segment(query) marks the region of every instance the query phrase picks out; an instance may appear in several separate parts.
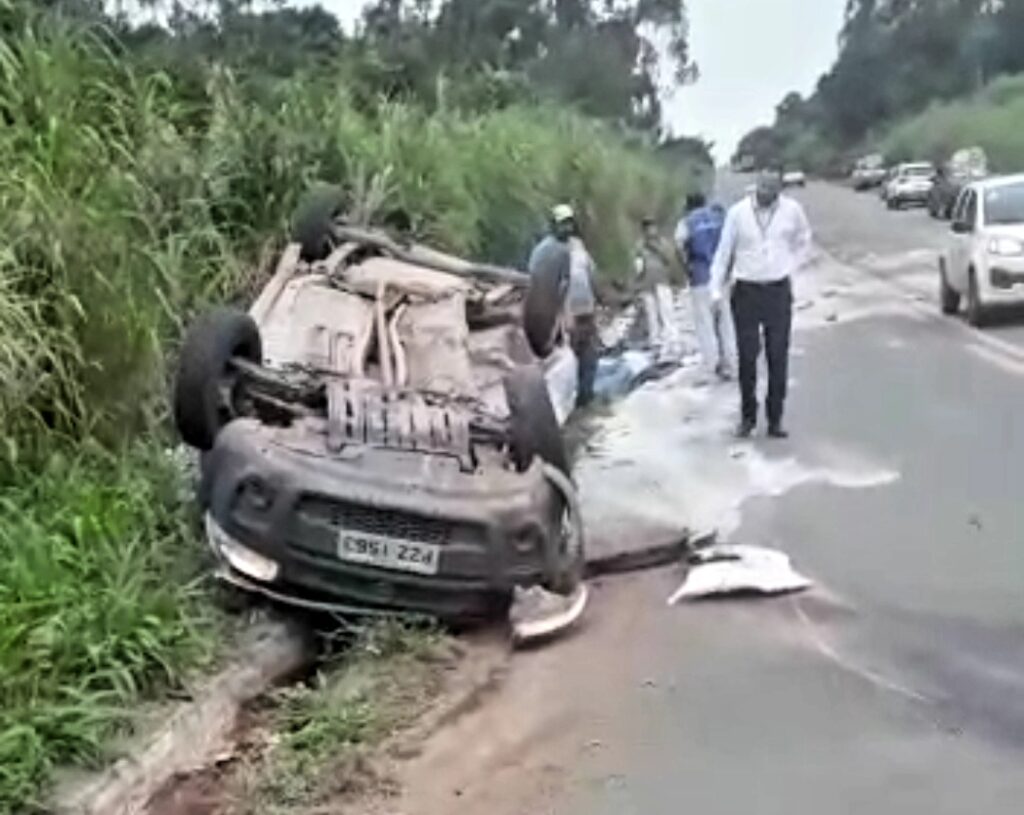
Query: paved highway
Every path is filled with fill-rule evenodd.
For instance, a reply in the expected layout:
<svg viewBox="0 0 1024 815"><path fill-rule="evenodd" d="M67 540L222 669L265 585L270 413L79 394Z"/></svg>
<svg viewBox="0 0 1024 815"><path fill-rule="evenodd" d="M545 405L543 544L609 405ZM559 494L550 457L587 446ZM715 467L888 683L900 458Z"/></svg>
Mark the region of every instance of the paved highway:
<svg viewBox="0 0 1024 815"><path fill-rule="evenodd" d="M811 593L791 598L667 606L681 576L674 568L598 584L587 624L572 639L514 658L498 693L433 738L403 773L407 792L392 808L407 815L466 813L497 815L680 815L883 813L940 815L1018 813L1024 793L1024 447L1024 323L1010 319L983 335L937 313L934 260L947 228L920 211L889 213L875 198L821 183L800 192L821 245L820 257L798 282L790 442L736 444L727 433L736 416L733 386L696 387L689 371L638 391L603 418L578 469L591 538L655 537L682 526L715 527L728 539L783 548L816 583ZM737 181L729 179L722 195L736 195Z"/></svg>

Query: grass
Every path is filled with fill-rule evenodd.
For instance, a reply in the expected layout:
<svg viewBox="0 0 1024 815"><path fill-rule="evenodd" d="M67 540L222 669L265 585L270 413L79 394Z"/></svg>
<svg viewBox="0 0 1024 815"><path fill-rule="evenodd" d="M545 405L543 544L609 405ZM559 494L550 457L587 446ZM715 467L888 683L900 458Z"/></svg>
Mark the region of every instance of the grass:
<svg viewBox="0 0 1024 815"><path fill-rule="evenodd" d="M996 172L1008 173L1024 171L1024 129L1020 126L1024 119L1024 75L999 78L974 96L932 106L920 114L892 126L882 140L883 149L892 161L926 159L942 164L958 149L977 145L986 149L991 169Z"/></svg>
<svg viewBox="0 0 1024 815"><path fill-rule="evenodd" d="M4 396L0 408L16 426L42 420L64 433L117 438L147 428L162 415L167 354L191 314L208 302L244 299L258 284L251 272L271 235L279 244L299 195L315 180L340 183L351 193L351 209L370 221L396 209L406 211L418 236L445 249L522 266L553 202L575 203L602 273L614 279L628 275L630 250L642 215L675 216L692 181L684 168L627 143L609 128L566 110L533 104L476 114L448 108L427 111L411 102L358 102L344 70L247 84L225 69L212 69L201 96L169 74L137 72L128 54L106 36L46 18L31 19L0 44L0 102L8 125L0 130L0 232L15 237L0 256L7 283L0 291L0 314L17 314L19 353L0 361L2 374L45 359L45 375Z"/></svg>
<svg viewBox="0 0 1024 815"><path fill-rule="evenodd" d="M228 808L232 815L296 815L366 794L390 790L390 782L374 768L371 753L380 743L425 710L441 691L444 669L455 661L449 638L435 630L386 621L368 627L338 662L327 664L307 685L280 691L264 714L261 727L277 736L269 750L248 759L225 784L224 799L235 802Z"/></svg>
<svg viewBox="0 0 1024 815"><path fill-rule="evenodd" d="M551 204L567 199L576 205L604 277L623 278L641 215L675 215L692 180L686 169L569 110L530 104L483 112L378 99L373 89L355 87L345 64L289 77L239 77L223 66L190 65L187 72L155 70L107 32L32 4L0 0L0 235L0 497L0 811L27 812L40 807L55 766L100 761L108 738L126 725L132 702L171 684L210 647L212 625L193 579L201 550L173 463L158 445L167 434L167 382L183 327L198 310L213 302L243 302L259 287L299 196L314 181L338 182L349 191L352 211L371 221L399 208L407 213L417 234L438 247L521 266ZM301 724L302 703L295 703L294 755L315 754L321 745L378 728L376 719L358 706Z"/></svg>
<svg viewBox="0 0 1024 815"><path fill-rule="evenodd" d="M177 464L159 449L134 447L117 456L90 446L71 458L55 455L44 464L41 472L11 478L0 500L0 722L0 812L26 812L45 809L41 794L54 768L63 763L93 764L104 757L104 742L128 724L131 705L146 693L178 683L183 671L210 655L216 624L195 580L196 540L181 505L183 484Z"/></svg>

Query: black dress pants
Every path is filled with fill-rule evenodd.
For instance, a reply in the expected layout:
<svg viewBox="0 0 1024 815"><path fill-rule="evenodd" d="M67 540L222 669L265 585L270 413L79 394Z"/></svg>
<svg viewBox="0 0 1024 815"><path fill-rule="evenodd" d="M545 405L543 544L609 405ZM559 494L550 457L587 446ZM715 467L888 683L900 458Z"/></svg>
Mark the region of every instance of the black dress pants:
<svg viewBox="0 0 1024 815"><path fill-rule="evenodd" d="M595 314L583 314L574 316L570 334L570 344L578 359L578 378L577 407L582 408L588 406L593 399L595 379L599 361L598 334Z"/></svg>
<svg viewBox="0 0 1024 815"><path fill-rule="evenodd" d="M792 319L792 291L789 277L776 282L759 283L737 280L733 287L731 300L738 350L738 373L743 421L756 423L758 410L757 391L757 362L761 348L761 338L763 333L768 373L768 385L766 409L769 426L781 425L787 392L789 351Z"/></svg>

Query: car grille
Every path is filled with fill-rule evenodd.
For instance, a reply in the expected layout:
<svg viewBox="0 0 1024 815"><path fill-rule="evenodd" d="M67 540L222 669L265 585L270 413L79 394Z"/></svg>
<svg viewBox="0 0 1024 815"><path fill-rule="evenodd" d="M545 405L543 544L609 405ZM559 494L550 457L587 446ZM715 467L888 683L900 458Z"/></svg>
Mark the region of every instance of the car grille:
<svg viewBox="0 0 1024 815"><path fill-rule="evenodd" d="M337 531L342 529L398 539L437 544L445 544L450 540L453 524L442 519L432 518L402 511L381 509L358 504L317 497L307 497L300 500L297 512L303 521L317 525L328 525Z"/></svg>

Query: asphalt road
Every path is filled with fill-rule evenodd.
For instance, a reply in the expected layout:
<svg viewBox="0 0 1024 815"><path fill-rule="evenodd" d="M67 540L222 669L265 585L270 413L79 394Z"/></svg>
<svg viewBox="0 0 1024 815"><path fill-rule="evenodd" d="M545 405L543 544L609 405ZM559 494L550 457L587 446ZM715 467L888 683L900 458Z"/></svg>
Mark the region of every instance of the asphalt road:
<svg viewBox="0 0 1024 815"><path fill-rule="evenodd" d="M736 414L731 386L696 387L686 376L639 391L605 418L579 468L590 536L652 536L677 524L715 524L728 539L783 548L817 585L801 597L667 606L680 575L671 569L598 584L587 625L570 639L515 658L498 694L433 738L405 772L406 793L392 811L415 815L454 813L589 815L832 813L1017 813L1024 793L1024 446L1024 354L1024 328L1010 320L986 336L939 314L934 299L934 257L946 229L921 212L889 213L875 197L815 183L800 192L824 253L798 284L789 442L735 444L726 433Z"/></svg>

